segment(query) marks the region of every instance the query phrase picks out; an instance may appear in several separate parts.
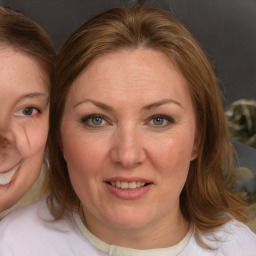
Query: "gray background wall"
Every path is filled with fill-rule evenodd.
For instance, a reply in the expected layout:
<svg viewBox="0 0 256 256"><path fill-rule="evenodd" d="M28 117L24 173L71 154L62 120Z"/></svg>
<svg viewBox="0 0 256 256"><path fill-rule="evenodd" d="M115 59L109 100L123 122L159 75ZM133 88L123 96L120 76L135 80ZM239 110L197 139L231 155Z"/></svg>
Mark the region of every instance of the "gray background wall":
<svg viewBox="0 0 256 256"><path fill-rule="evenodd" d="M150 3L168 10L186 25L189 30L194 34L203 47L212 63L223 88L225 98L224 103L225 110L229 108L230 104L234 101L241 98L252 99L256 99L256 0L155 0L147 1L125 0L0 0L0 4L21 11L38 22L48 33L52 39L57 49L59 49L70 33L85 21L94 15L111 7L129 6L138 2L145 2Z"/></svg>

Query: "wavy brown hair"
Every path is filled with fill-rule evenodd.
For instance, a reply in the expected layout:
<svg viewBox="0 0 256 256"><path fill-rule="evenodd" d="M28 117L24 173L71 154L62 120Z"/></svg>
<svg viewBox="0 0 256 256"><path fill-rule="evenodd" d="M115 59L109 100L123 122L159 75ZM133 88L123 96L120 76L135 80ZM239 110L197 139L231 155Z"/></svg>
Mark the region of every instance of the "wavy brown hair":
<svg viewBox="0 0 256 256"><path fill-rule="evenodd" d="M197 125L201 132L201 140L198 152L198 157L191 164L187 180L180 197L180 206L182 213L187 220L195 225L200 232L207 232L212 231L229 221L233 217L239 220L244 220L244 205L237 193L230 187L233 157L233 150L229 141L218 82L210 64L200 46L183 25L165 11L142 5L137 5L130 8L117 8L106 11L96 16L85 23L72 34L64 45L58 56L55 79L56 83L51 92L50 126L50 153L49 151L51 170L50 179L53 191L48 201L49 208L56 219L61 218L65 208L73 209L80 202L73 189L70 181L66 164L62 154L62 142L60 131L66 98L73 82L94 59L103 54L122 49L135 49L139 48L159 50L168 56L172 62L176 64L186 79L197 117ZM56 199L59 204L54 204Z"/></svg>
<svg viewBox="0 0 256 256"><path fill-rule="evenodd" d="M3 47L11 47L15 49L19 50L31 56L37 60L41 65L45 74L49 80L48 88L50 91L50 86L52 83L54 71L55 64L56 54L54 47L49 37L42 27L28 17L21 13L8 8L0 7L0 49Z"/></svg>

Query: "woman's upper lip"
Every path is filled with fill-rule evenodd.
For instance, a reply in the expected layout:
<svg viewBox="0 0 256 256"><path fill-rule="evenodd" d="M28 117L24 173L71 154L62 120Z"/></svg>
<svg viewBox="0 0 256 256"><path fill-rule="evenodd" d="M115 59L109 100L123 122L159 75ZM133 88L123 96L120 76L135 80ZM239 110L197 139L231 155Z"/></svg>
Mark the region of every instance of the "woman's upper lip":
<svg viewBox="0 0 256 256"><path fill-rule="evenodd" d="M118 176L116 177L108 178L103 181L108 182L118 182L116 181L125 182L140 182L149 183L153 183L153 182L147 179L140 177L128 177Z"/></svg>

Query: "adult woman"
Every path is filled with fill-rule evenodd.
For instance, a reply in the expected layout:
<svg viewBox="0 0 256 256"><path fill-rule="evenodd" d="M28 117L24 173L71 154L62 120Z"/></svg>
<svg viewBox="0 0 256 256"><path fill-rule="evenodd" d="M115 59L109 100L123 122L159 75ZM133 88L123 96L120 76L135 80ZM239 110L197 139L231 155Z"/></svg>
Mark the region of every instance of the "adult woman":
<svg viewBox="0 0 256 256"><path fill-rule="evenodd" d="M7 8L0 7L0 104L1 108L0 115L0 212L9 208L25 195L30 188L37 179L41 170L45 152L45 147L48 131L49 105L49 93L53 72L55 53L54 48L49 38L42 28L33 21L24 15ZM43 177L37 181L37 187L33 193L25 196L22 202L29 200L28 196L38 198L38 192L45 188L42 183Z"/></svg>
<svg viewBox="0 0 256 256"><path fill-rule="evenodd" d="M256 236L241 223L234 219L243 220L243 208L239 196L229 187L230 173L231 149L228 140L217 82L209 64L200 48L187 30L165 12L152 8L138 5L134 7L109 10L95 17L80 27L68 40L60 52L56 70L56 85L51 92L51 119L49 154L52 167L51 180L54 193L48 200L48 209L44 200L10 215L0 226L0 252L11 252L13 256L22 253L28 255L34 254L43 242L45 250L40 254L97 255L226 255L255 255ZM32 223L21 226L14 238L11 231L15 225L26 222L28 218ZM34 234L25 239L20 239L24 229L30 228L30 224ZM13 243L19 243L19 249L11 248ZM33 212L41 211L40 220ZM41 219L51 220L54 216L55 222L43 221Z"/></svg>

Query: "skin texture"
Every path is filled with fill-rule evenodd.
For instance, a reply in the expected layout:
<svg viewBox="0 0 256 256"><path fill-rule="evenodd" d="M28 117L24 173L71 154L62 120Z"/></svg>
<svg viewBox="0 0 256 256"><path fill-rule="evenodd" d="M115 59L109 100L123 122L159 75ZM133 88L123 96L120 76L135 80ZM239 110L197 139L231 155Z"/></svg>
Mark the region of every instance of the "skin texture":
<svg viewBox="0 0 256 256"><path fill-rule="evenodd" d="M191 99L187 88L186 81L179 71L165 55L158 50L141 49L134 50L122 50L104 55L95 59L73 83L67 97L61 129L64 156L66 160L72 184L82 204L84 222L88 229L98 237L108 243L140 249L146 249L171 246L180 241L187 232L189 225L184 219L179 208L179 196L186 180L191 160L196 159L197 137L195 115ZM146 182L147 186L132 190L116 188L110 185L111 181L141 181Z"/></svg>
<svg viewBox="0 0 256 256"><path fill-rule="evenodd" d="M34 183L40 172L43 160L48 130L49 104L49 97L47 87L48 82L40 65L33 57L32 57L16 49L1 46L0 51L0 110L1 108L0 118L0 211L8 208L18 201L29 189ZM5 173L13 169L17 168L8 182L3 178Z"/></svg>

